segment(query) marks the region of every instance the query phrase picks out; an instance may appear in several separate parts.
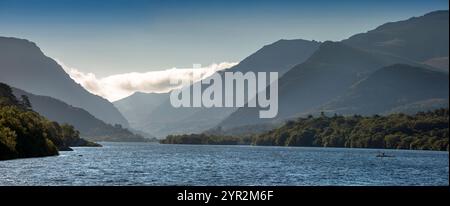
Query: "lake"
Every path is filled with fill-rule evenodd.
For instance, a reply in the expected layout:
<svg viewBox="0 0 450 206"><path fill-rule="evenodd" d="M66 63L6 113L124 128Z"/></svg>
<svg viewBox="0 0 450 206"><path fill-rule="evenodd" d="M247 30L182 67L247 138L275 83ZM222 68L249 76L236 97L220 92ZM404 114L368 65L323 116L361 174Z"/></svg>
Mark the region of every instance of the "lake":
<svg viewBox="0 0 450 206"><path fill-rule="evenodd" d="M374 185L378 186L387 185L449 185L449 152L396 150L325 148L284 147L240 146L182 145L167 145L147 143L115 143L103 142L104 147L79 147L70 152L61 152L58 156L0 161L0 185ZM380 151L396 157L375 157Z"/></svg>

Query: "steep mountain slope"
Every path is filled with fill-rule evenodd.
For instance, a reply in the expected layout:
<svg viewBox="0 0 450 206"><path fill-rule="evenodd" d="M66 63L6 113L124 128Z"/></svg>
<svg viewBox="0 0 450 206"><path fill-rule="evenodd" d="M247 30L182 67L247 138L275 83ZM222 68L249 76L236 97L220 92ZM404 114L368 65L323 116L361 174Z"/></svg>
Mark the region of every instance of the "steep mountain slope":
<svg viewBox="0 0 450 206"><path fill-rule="evenodd" d="M353 84L366 77L372 72L379 68L398 62L402 62L405 60L386 55L377 54L356 49L339 42L326 42L321 45L319 50L315 53L305 62L293 68L282 77L279 81L279 97L278 115L276 120L270 119L260 119L258 114L261 108L251 108L245 107L240 109L231 115L219 125L226 128L251 124L257 124L269 121L273 121L282 120L290 117L295 114L302 114L314 111L315 109L342 94Z"/></svg>
<svg viewBox="0 0 450 206"><path fill-rule="evenodd" d="M433 65L435 61L429 62L437 58L445 62L440 61L439 65L446 65L445 61L448 57L448 11L436 11L420 17L416 17L403 21L385 24L369 32L355 35L339 43L326 42L322 44L321 48L304 63L293 68L279 80L279 112L276 120L258 119L258 112L261 108L241 108L232 114L219 125L223 128L227 128L252 124L257 124L268 121L277 122L300 115L317 112L318 108L339 96L344 95L351 85L365 78L371 73L382 67L397 63L403 63L430 68L436 70L446 70L440 66L434 69L421 64L428 61L428 65Z"/></svg>
<svg viewBox="0 0 450 206"><path fill-rule="evenodd" d="M50 96L59 99L72 105L86 110L98 118L108 123L115 124L120 124L127 128L128 122L112 104L106 100L98 96L91 94L78 84L74 82L54 60L44 55L40 49L33 43L29 41L21 39L0 37L0 81L7 83L14 87L21 88L34 94Z"/></svg>
<svg viewBox="0 0 450 206"><path fill-rule="evenodd" d="M180 133L189 133L203 131L216 125L234 111L236 108L173 108L168 99L151 112L151 114L137 128L160 137L163 137L169 134ZM265 46L253 54L246 58L237 65L224 71L242 72L244 73L249 71L260 72L267 72L271 71L278 72L280 77L293 66L303 62L314 52L318 49L320 43L315 41L297 40L280 40L272 44ZM223 76L223 71L219 73Z"/></svg>
<svg viewBox="0 0 450 206"><path fill-rule="evenodd" d="M415 113L414 109L407 109L414 105L423 104L415 109L428 110L433 107L433 104L442 104L446 99L447 105L440 105L443 107L448 107L449 87L449 78L448 74L402 64L395 64L378 70L367 78L354 85L346 94L323 107L324 111L341 114L361 114L365 115L378 114L395 111L402 112Z"/></svg>
<svg viewBox="0 0 450 206"><path fill-rule="evenodd" d="M299 39L293 40L280 40L273 43L265 46L240 62L239 64L226 71L233 72L243 72L243 73L251 71L256 72L279 72L279 76L281 76L294 66L305 61L307 59L318 49L321 43L316 41L311 41Z"/></svg>
<svg viewBox="0 0 450 206"><path fill-rule="evenodd" d="M38 157L54 155L58 155L58 150L71 150L70 146L101 146L95 143L90 142L79 137L79 133L71 125L63 124L61 125L55 122L50 121L33 110L30 106L28 99L25 96L21 101L15 97L10 86L0 82L0 160L19 158Z"/></svg>
<svg viewBox="0 0 450 206"><path fill-rule="evenodd" d="M79 131L81 136L87 139L95 141L147 141L143 137L134 134L118 125L112 126L114 125L107 124L95 117L85 110L80 108L74 107L54 98L50 97L32 94L16 88L13 88L13 93L20 99L23 95L27 96L33 109L40 114L53 121L55 121L61 124L67 123L74 126Z"/></svg>
<svg viewBox="0 0 450 206"><path fill-rule="evenodd" d="M449 49L449 13L447 9L446 11L435 11L419 17L414 17L403 21L387 23L375 29L368 32L355 35L346 40L343 41L344 43L360 49L375 51L389 54L406 58L420 62L424 62L430 59L440 57L446 57L448 63Z"/></svg>

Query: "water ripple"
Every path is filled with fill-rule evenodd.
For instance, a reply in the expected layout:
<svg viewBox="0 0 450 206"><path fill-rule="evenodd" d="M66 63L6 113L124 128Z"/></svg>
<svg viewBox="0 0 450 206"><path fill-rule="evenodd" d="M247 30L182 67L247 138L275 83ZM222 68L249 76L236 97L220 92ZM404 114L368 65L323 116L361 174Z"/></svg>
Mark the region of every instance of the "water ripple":
<svg viewBox="0 0 450 206"><path fill-rule="evenodd" d="M104 143L104 148L76 148L71 152L63 152L58 156L42 158L36 158L0 161L0 185L449 185L449 165L448 152L389 150L383 150L387 153L395 155L395 158L378 158L374 156L381 150L359 149L271 147L233 146L177 145L170 145L127 143Z"/></svg>

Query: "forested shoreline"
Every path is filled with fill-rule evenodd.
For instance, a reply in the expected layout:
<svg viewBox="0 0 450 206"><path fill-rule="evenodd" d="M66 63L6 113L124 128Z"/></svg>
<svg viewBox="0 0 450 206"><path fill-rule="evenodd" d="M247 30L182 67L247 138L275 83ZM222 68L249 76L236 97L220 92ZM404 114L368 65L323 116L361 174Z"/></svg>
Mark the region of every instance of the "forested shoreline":
<svg viewBox="0 0 450 206"><path fill-rule="evenodd" d="M20 100L14 96L10 87L6 84L0 83L0 160L20 158L49 156L58 155L59 151L66 150L71 150L70 146L100 146L99 144L85 140L79 137L79 133L73 126L66 124L60 124L49 120L32 110L32 106L26 96L22 96Z"/></svg>
<svg viewBox="0 0 450 206"><path fill-rule="evenodd" d="M309 116L286 122L283 126L261 134L246 136L226 136L202 134L178 135L170 135L165 139L160 141L160 143L167 144L200 144L231 145L242 144L268 146L292 146L315 147L330 147L363 148L398 149L427 150L449 151L449 109L445 108L427 112L420 112L414 115L398 114L393 114L385 116L376 115L370 116L362 116L358 115L348 116L344 116L336 115L329 117L323 114L317 117Z"/></svg>

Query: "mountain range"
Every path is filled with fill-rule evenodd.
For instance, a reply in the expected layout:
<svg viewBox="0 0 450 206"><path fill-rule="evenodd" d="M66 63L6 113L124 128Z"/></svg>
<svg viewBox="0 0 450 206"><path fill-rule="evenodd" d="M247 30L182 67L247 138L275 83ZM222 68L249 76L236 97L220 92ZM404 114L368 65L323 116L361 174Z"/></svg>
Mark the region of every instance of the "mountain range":
<svg viewBox="0 0 450 206"><path fill-rule="evenodd" d="M146 121L155 109L163 103L169 100L169 93L148 93L136 92L126 98L113 102L113 103L125 117L129 122L132 127L135 128L144 129L139 125L142 125L142 122Z"/></svg>
<svg viewBox="0 0 450 206"><path fill-rule="evenodd" d="M32 94L23 90L15 88L11 88L14 94L19 100L22 96L26 96L31 104L33 110L50 120L55 121L61 124L68 124L72 125L80 132L80 136L86 139L94 141L127 141L140 142L147 141L144 137L137 135L118 124L114 125L108 124L97 118L82 108L78 108L70 105L60 100L51 97Z"/></svg>
<svg viewBox="0 0 450 206"><path fill-rule="evenodd" d="M133 95L129 97L114 103L119 110L127 116L131 116L134 114L139 114L138 119L130 119L130 122L138 122L131 126L149 133L158 137L164 137L169 134L175 134L200 132L215 126L221 121L236 110L236 108L175 108L170 104L169 97L169 93L165 94L139 94L138 96ZM261 72L277 71L281 76L293 66L303 62L308 59L311 54L318 49L320 42L303 40L280 40L272 44L264 46L253 54L243 60L237 65L224 71L245 73L250 71ZM153 106L146 110L131 105L144 104L139 102L144 95L147 95L148 99L144 100L151 104L161 98L166 99L162 103L155 108ZM223 72L218 73L223 76ZM127 105L123 104L128 101ZM147 113L151 110L150 114Z"/></svg>
<svg viewBox="0 0 450 206"><path fill-rule="evenodd" d="M379 69L367 78L355 84L342 96L326 104L321 110L329 113L370 115L388 113L399 113L399 112L412 114L419 111L448 107L449 83L449 74L403 64L396 64Z"/></svg>
<svg viewBox="0 0 450 206"><path fill-rule="evenodd" d="M402 21L386 23L372 30L365 33L357 34L342 42L346 44L359 49L367 50L376 52L389 54L419 62L425 62L433 59L446 58L448 63L449 45L449 15L448 10L445 11L434 11L419 17L415 17ZM446 69L448 72L448 66Z"/></svg>
<svg viewBox="0 0 450 206"><path fill-rule="evenodd" d="M169 93L149 94L138 92L128 97L112 103L87 91L69 77L57 62L47 56L32 42L20 39L0 37L0 81L15 87L14 91L18 96L24 95L28 96L35 110L51 120L73 124L85 136L100 137L105 134L132 135L127 128L133 131L139 130L157 137L164 137L170 134L197 133L205 131L222 133L227 131L238 133L249 131L262 131L276 126L288 120L304 116L324 113L349 115L356 114L368 115L377 114L387 114L399 112L412 113L443 107L448 107L449 23L448 11L435 11L422 16L396 22L390 22L364 33L357 34L338 42L327 41L323 42L303 40L280 40L263 47L243 60L234 67L217 72L223 77L225 71L236 72L279 72L279 96L278 115L272 119L260 119L258 113L262 108L175 108L170 104Z"/></svg>
<svg viewBox="0 0 450 206"><path fill-rule="evenodd" d="M101 97L90 93L74 81L70 77L56 61L51 58L46 56L35 43L23 39L0 37L0 81L8 84L13 87L22 89L33 94L48 96L61 100L73 106L82 108L107 123L112 124L119 124L125 127L129 127L128 122L114 106L112 103Z"/></svg>
<svg viewBox="0 0 450 206"><path fill-rule="evenodd" d="M446 85L441 80L448 77L448 68L436 68L424 63L432 59L440 58L448 61L448 11L438 11L421 16L398 22L387 23L369 32L355 35L341 42L326 42L305 62L290 69L279 81L279 112L276 120L259 119L257 111L261 108L240 108L219 124L220 128L230 128L263 123L268 121L277 122L304 115L320 113L324 109L336 104L331 101L346 102L346 107L353 107L350 100L343 100L355 95L348 95L351 90L369 84L357 84L364 80L378 79L378 83L370 84L373 86L384 83L377 75L381 75L377 71L383 68L400 63L422 68L427 70L440 71L429 77L413 69L398 69L396 75L391 78L392 84L378 91L390 90L382 97L372 98L370 102L366 101L360 104L377 105L384 105L385 110L376 112L384 113L397 110L387 106L384 102L388 95L390 100L402 103L393 105L397 107L404 106L403 110L415 111L407 108L409 104L414 104L413 99L402 100L403 96L402 81L415 82L418 86L409 88L414 89L440 82L438 86L433 87L436 91L427 96L430 99L424 101L439 100L441 106L448 106L448 80ZM371 107L367 106L355 111L365 114L375 110ZM406 80L399 77L413 78ZM421 107L425 110L433 108ZM406 68L401 66L396 65L395 67ZM416 91L409 91L414 95ZM341 110L333 110L337 113Z"/></svg>

